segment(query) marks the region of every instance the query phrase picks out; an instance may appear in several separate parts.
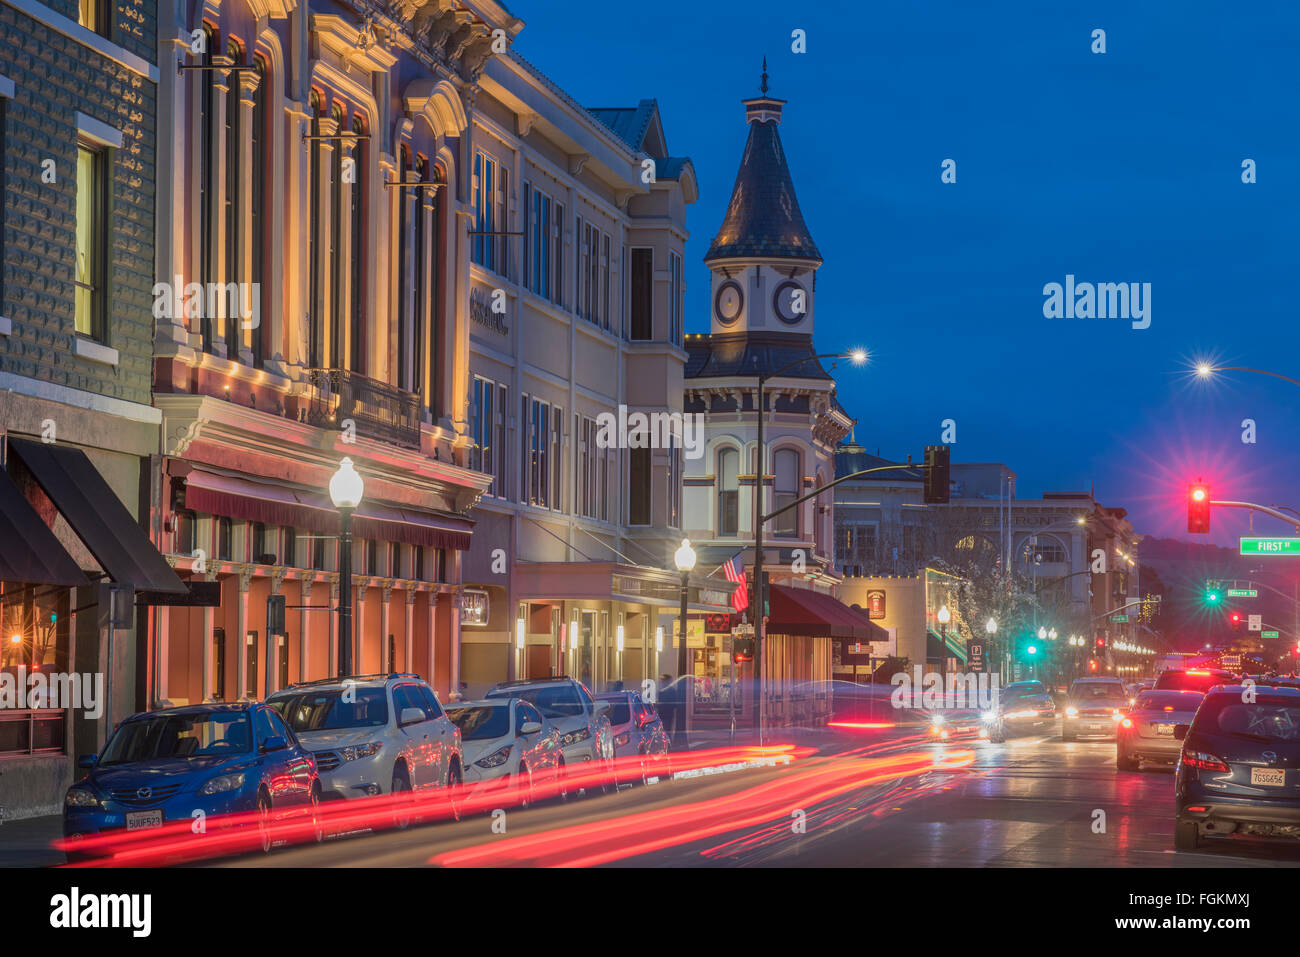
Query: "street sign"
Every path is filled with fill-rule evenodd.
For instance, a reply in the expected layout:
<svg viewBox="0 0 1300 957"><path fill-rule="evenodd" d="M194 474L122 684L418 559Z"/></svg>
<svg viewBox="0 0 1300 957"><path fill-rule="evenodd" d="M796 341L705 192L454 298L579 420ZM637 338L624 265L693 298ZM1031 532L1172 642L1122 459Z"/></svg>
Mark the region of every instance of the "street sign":
<svg viewBox="0 0 1300 957"><path fill-rule="evenodd" d="M1240 555L1300 555L1300 538L1240 538Z"/></svg>
<svg viewBox="0 0 1300 957"><path fill-rule="evenodd" d="M1248 598L1254 598L1258 597L1258 591L1255 589L1239 589L1229 588L1226 592L1227 597Z"/></svg>
<svg viewBox="0 0 1300 957"><path fill-rule="evenodd" d="M983 645L977 642L970 642L968 648L968 662L967 669L969 673L979 674L985 672L986 668L986 662Z"/></svg>
<svg viewBox="0 0 1300 957"><path fill-rule="evenodd" d="M1116 623L1125 623L1129 621L1129 616L1126 614L1115 614L1110 617L1110 621Z"/></svg>
<svg viewBox="0 0 1300 957"><path fill-rule="evenodd" d="M1261 632L1261 638L1270 638L1275 639L1280 637L1279 632L1275 630L1265 630Z"/></svg>
<svg viewBox="0 0 1300 957"><path fill-rule="evenodd" d="M1248 631L1262 631L1262 615L1254 614L1248 616Z"/></svg>

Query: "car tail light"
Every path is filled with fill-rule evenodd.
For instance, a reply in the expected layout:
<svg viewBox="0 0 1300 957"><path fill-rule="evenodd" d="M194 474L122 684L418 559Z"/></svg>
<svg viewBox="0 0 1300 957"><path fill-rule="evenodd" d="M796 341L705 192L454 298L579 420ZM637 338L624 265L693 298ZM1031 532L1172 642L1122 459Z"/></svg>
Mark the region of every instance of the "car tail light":
<svg viewBox="0 0 1300 957"><path fill-rule="evenodd" d="M1123 718L1120 723L1123 727L1128 728L1132 728L1133 724L1132 720L1128 718Z"/></svg>
<svg viewBox="0 0 1300 957"><path fill-rule="evenodd" d="M1186 811L1194 813L1203 813L1207 811L1207 806L1190 806L1186 808Z"/></svg>
<svg viewBox="0 0 1300 957"><path fill-rule="evenodd" d="M1203 770L1225 772L1230 770L1224 761L1211 753L1195 751L1184 751L1182 759L1186 765Z"/></svg>

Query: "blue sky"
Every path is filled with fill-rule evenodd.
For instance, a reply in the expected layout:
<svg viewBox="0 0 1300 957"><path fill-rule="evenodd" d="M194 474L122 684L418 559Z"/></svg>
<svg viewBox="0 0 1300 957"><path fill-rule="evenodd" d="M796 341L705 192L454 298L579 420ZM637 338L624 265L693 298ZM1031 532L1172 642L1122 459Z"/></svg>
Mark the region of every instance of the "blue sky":
<svg viewBox="0 0 1300 957"><path fill-rule="evenodd" d="M862 344L876 357L868 370L839 374L841 400L858 419L857 438L871 451L900 458L938 440L943 418L957 420L957 461L1005 461L1020 475L1020 496L1093 486L1103 503L1127 507L1140 532L1185 537L1185 483L1201 474L1221 497L1300 506L1299 387L1263 377L1239 376L1214 386L1191 382L1184 369L1195 356L1299 376L1295 263L1300 256L1300 105L1300 4L1110 3L1067 4L874 1L870 4L716 0L675 11L655 5L511 0L511 10L527 22L516 47L585 106L622 106L653 96L660 103L670 150L693 158L702 193L689 215L687 331L708 330L708 274L701 260L725 210L746 134L741 98L757 95L761 58L768 56L771 94L788 100L781 132L804 216L824 258L817 285L817 346L824 351ZM1138 331L1122 320L1043 318L1043 285L1076 281L1152 283L1152 326ZM1215 540L1229 544L1246 529L1244 514L1215 513ZM941 162L956 160L957 183L940 183ZM1242 184L1241 163L1256 160L1258 183ZM791 31L806 30L807 53L791 52ZM1243 445L1241 421L1256 422L1257 443ZM1106 30L1106 54L1090 52L1096 28ZM1280 524L1263 518L1255 531L1282 531Z"/></svg>

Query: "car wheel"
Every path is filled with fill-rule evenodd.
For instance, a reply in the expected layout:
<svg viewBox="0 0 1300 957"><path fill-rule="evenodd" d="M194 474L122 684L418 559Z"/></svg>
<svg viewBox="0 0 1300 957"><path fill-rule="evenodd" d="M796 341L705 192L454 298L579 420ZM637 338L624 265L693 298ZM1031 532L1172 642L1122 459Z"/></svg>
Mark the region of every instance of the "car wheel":
<svg viewBox="0 0 1300 957"><path fill-rule="evenodd" d="M393 799L393 816L394 826L399 830L406 830L411 822L411 816L410 807L412 795L409 774L404 765L397 765L394 770L390 788L390 793Z"/></svg>
<svg viewBox="0 0 1300 957"><path fill-rule="evenodd" d="M1131 771L1136 771L1140 770L1140 760L1129 756L1122 750L1117 747L1116 765L1118 770Z"/></svg>
<svg viewBox="0 0 1300 957"><path fill-rule="evenodd" d="M456 821L461 821L461 809L459 800L461 787L463 783L463 776L460 763L454 758L450 765L446 785L448 791L451 820Z"/></svg>
<svg viewBox="0 0 1300 957"><path fill-rule="evenodd" d="M322 843L325 836L324 823L320 812L321 800L320 786L318 782L313 784L310 799L310 810L313 827L313 835L315 843Z"/></svg>
<svg viewBox="0 0 1300 957"><path fill-rule="evenodd" d="M1174 831L1174 845L1177 850L1190 851L1198 849L1202 843L1199 833L1199 825L1193 821L1176 821Z"/></svg>
<svg viewBox="0 0 1300 957"><path fill-rule="evenodd" d="M262 790L257 797L257 823L261 849L263 853L269 853L272 847L271 820L272 803L269 794Z"/></svg>

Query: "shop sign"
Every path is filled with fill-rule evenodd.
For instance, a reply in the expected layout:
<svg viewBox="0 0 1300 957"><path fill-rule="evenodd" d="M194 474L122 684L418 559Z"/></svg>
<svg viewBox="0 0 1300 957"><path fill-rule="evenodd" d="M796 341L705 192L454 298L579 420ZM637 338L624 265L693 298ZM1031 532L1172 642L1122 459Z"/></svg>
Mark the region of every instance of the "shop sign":
<svg viewBox="0 0 1300 957"><path fill-rule="evenodd" d="M886 617L886 593L884 589L878 590L869 590L866 595L867 604L869 619L882 619Z"/></svg>

